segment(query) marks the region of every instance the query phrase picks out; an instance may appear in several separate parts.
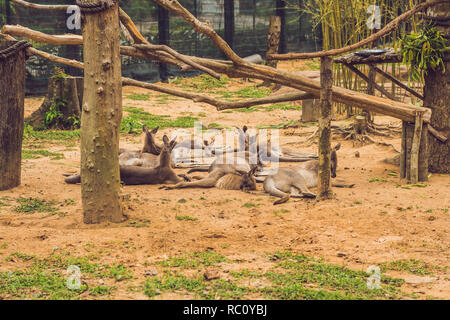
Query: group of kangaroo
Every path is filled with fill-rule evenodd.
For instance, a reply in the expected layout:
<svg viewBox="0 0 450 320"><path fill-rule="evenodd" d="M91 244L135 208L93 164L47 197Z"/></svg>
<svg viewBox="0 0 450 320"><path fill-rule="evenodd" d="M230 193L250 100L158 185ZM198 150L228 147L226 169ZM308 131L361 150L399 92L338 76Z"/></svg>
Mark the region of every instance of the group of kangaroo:
<svg viewBox="0 0 450 320"><path fill-rule="evenodd" d="M317 196L308 189L318 186L318 159L305 161L303 157L312 155L297 152L288 148L274 149L267 150L267 144L258 144L257 135L250 135L246 126L238 129L240 142L238 147L221 154L216 154L216 158L209 166L196 168L189 170L188 174L199 171L208 173L206 177L189 176L182 174L176 174L173 168L173 161L172 156L174 148L200 149L214 154L214 149L210 147L212 141L183 140L177 147L176 136L171 142L165 134L163 138L163 145L158 145L155 140L155 136L158 131L158 127L151 130L143 126L145 136L143 149L139 151L119 150L120 179L126 185L163 184L162 188L166 190L184 188L209 188L214 187L226 190L242 190L246 192L256 189L257 182L263 182L265 192L280 199L273 203L278 204L288 201L290 197L301 198L313 198ZM266 177L255 177L255 173L276 154L278 161L303 161L298 167L280 168ZM337 151L340 147L340 143L331 150L331 176L336 178L337 162ZM78 174L66 177L65 182L72 184L81 183L81 178ZM250 150L256 153L256 161L249 161L251 154ZM354 185L332 184L339 187L351 187Z"/></svg>

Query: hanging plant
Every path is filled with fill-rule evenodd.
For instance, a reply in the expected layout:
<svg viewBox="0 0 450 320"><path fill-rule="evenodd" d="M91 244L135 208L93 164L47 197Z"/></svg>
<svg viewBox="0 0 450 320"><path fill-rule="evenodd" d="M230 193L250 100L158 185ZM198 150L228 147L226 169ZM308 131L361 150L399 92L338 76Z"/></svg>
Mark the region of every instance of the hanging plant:
<svg viewBox="0 0 450 320"><path fill-rule="evenodd" d="M430 25L426 25L421 32L405 35L402 39L402 46L401 53L403 56L403 62L409 64L410 68L410 79L417 81L423 82L424 77L429 69L436 70L441 67L443 73L445 70L445 66L443 61L444 53L449 49L446 45L446 40L443 33Z"/></svg>

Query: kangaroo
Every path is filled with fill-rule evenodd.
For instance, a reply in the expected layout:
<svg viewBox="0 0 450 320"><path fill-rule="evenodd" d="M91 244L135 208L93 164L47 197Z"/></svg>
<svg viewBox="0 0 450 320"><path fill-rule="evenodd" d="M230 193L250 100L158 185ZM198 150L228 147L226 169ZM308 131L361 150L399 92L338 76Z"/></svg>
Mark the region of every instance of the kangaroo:
<svg viewBox="0 0 450 320"><path fill-rule="evenodd" d="M268 176L264 181L264 191L273 196L280 197L281 199L274 202L274 204L280 204L288 201L290 197L295 197L300 198L305 197L310 198L314 198L317 196L308 189L318 185L318 160L311 160L301 164L299 167L283 168L278 169L276 173ZM336 177L337 163L337 155L336 151L340 149L340 143L332 149L331 156L331 175L334 179ZM354 183L349 185L340 183L333 183L332 185L336 187L353 187Z"/></svg>
<svg viewBox="0 0 450 320"><path fill-rule="evenodd" d="M176 144L176 138L169 142L168 136L164 135L163 139L164 145L159 156L159 165L154 168L147 168L136 166L120 166L120 180L126 185L160 184L174 184L182 181L173 170L171 164L171 153ZM66 178L64 182L71 184L80 183L81 179L80 175L74 175Z"/></svg>
<svg viewBox="0 0 450 320"><path fill-rule="evenodd" d="M141 151L128 151L121 149L119 153L119 164L122 166L134 166L151 167L155 167L159 164L158 155L160 154L162 147L156 144L154 137L158 130L159 126L150 131L145 124L142 129L145 134L144 145Z"/></svg>
<svg viewBox="0 0 450 320"><path fill-rule="evenodd" d="M186 161L190 162L194 162L196 156L207 157L205 158L211 157L214 152L213 147L215 141L215 137L211 137L210 141L206 140L202 140L198 138L193 138L184 140L175 147L173 151L172 158L175 163L181 163Z"/></svg>
<svg viewBox="0 0 450 320"><path fill-rule="evenodd" d="M172 186L163 187L167 190L183 188L210 188L215 187L224 190L242 190L246 192L250 190L256 190L256 181L253 175L258 167L254 167L248 171L232 169L231 167L224 167L212 171L208 176L197 181L187 182L182 181Z"/></svg>

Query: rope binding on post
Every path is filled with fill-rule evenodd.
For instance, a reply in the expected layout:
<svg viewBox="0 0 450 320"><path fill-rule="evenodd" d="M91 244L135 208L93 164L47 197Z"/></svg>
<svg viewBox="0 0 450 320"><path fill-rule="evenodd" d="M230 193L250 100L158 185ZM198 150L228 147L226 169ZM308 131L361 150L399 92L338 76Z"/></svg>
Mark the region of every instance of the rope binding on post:
<svg viewBox="0 0 450 320"><path fill-rule="evenodd" d="M94 2L86 3L81 0L76 0L76 3L82 13L87 14L93 14L101 12L106 10L110 8L115 5L118 1L119 0L98 0Z"/></svg>
<svg viewBox="0 0 450 320"><path fill-rule="evenodd" d="M15 43L9 47L0 51L0 60L5 60L11 56L16 54L18 52L32 46L30 43L25 40L23 40Z"/></svg>

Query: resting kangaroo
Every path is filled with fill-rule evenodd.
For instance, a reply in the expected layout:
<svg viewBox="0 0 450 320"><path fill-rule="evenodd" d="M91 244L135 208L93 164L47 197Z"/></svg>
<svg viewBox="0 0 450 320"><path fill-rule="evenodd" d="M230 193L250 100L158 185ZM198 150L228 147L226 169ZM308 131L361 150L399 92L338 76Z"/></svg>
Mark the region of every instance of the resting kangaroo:
<svg viewBox="0 0 450 320"><path fill-rule="evenodd" d="M159 184L172 184L180 182L181 180L173 170L171 166L171 154L172 150L176 144L176 138L169 142L168 136L164 135L163 139L164 145L159 156L159 165L154 168L146 168L135 166L120 166L120 179L126 185ZM66 183L72 184L81 182L80 175L73 175L75 176L70 176L65 179Z"/></svg>
<svg viewBox="0 0 450 320"><path fill-rule="evenodd" d="M253 175L258 167L253 167L250 171L238 170L230 166L226 166L212 171L204 178L197 181L189 182L185 182L183 181L178 183L173 186L165 186L164 188L168 190L182 188L209 188L216 187L225 190L242 190L246 192L250 190L256 190L256 181Z"/></svg>
<svg viewBox="0 0 450 320"><path fill-rule="evenodd" d="M313 198L317 196L308 189L318 185L318 160L311 160L301 164L300 166L296 167L278 169L276 173L268 176L264 182L264 191L273 196L280 197L281 199L274 202L274 204L279 204L288 201L290 197L306 197ZM340 143L332 149L331 156L331 175L334 179L336 177L337 163L337 155L336 151L340 149ZM342 187L353 187L353 185L339 184L333 183L333 186Z"/></svg>
<svg viewBox="0 0 450 320"><path fill-rule="evenodd" d="M122 166L133 166L152 167L156 167L159 163L158 155L160 154L162 147L156 144L154 137L160 127L157 127L152 130L148 130L147 126L144 125L142 129L145 134L144 145L141 151L129 151L121 149L119 152L119 164Z"/></svg>

